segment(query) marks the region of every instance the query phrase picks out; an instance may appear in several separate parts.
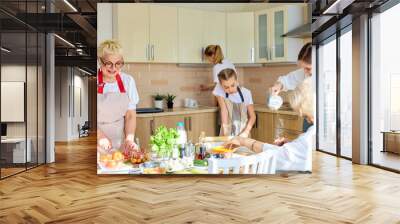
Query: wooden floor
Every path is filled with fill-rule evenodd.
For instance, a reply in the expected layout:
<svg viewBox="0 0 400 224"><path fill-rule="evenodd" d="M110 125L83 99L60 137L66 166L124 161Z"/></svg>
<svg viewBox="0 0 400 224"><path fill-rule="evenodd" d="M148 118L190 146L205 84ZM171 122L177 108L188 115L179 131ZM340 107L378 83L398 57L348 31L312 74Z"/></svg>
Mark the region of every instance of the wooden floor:
<svg viewBox="0 0 400 224"><path fill-rule="evenodd" d="M398 154L393 153L389 152L382 152L379 150L375 150L373 156L373 163L379 165L393 169L398 170L400 170L400 155Z"/></svg>
<svg viewBox="0 0 400 224"><path fill-rule="evenodd" d="M81 141L57 145L56 156L57 160L55 164L40 167L0 181L0 223L156 223L306 223L400 223L400 175L368 166L351 165L350 161L336 158L322 153L314 153L314 172L310 174L292 174L288 176L214 177L195 176L175 177L96 176L95 141L92 137Z"/></svg>

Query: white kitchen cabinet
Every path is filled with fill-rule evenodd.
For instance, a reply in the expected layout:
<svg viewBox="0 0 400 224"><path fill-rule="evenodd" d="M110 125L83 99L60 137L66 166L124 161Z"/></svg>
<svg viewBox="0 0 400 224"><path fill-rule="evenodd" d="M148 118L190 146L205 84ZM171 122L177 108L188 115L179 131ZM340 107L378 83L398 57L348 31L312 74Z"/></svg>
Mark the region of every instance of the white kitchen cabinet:
<svg viewBox="0 0 400 224"><path fill-rule="evenodd" d="M223 12L205 11L203 13L203 46L204 50L209 45L220 45L221 48L225 56L227 52L226 47L226 13Z"/></svg>
<svg viewBox="0 0 400 224"><path fill-rule="evenodd" d="M115 19L113 22L113 38L119 41L124 51L124 58L126 62L148 62L171 63L176 63L178 58L178 44L177 11L177 7L172 7L156 5L152 5L137 3L139 4L114 4L113 13L115 15Z"/></svg>
<svg viewBox="0 0 400 224"><path fill-rule="evenodd" d="M145 4L137 3L139 4L114 4L113 7L114 20L113 21L113 38L118 40L124 50L124 60L128 62L147 62L149 59L149 40L150 42L149 33L149 5Z"/></svg>
<svg viewBox="0 0 400 224"><path fill-rule="evenodd" d="M298 53L303 45L303 40L298 38L281 37L282 35L302 25L303 23L303 6L284 6L280 7L276 7L266 10L258 11L255 13L256 31L256 62L296 62Z"/></svg>
<svg viewBox="0 0 400 224"><path fill-rule="evenodd" d="M224 54L225 52L225 41L226 37L225 32L226 28L225 13L219 12L212 12L208 11L184 8L178 8L178 44L179 54L178 58L179 63L206 63L205 59L203 55L205 48L209 45L213 45L217 44L221 46Z"/></svg>
<svg viewBox="0 0 400 224"><path fill-rule="evenodd" d="M255 59L257 63L264 63L269 61L272 60L270 51L271 41L272 34L270 33L271 31L271 15L270 10L264 10L260 11L255 12L255 46L256 44L255 51Z"/></svg>
<svg viewBox="0 0 400 224"><path fill-rule="evenodd" d="M255 62L254 57L254 12L236 12L234 13L227 13L227 34L227 58L234 63L251 63Z"/></svg>
<svg viewBox="0 0 400 224"><path fill-rule="evenodd" d="M181 63L201 63L203 58L202 54L203 44L203 11L199 10L183 8L178 8L178 41L179 57L178 61Z"/></svg>
<svg viewBox="0 0 400 224"><path fill-rule="evenodd" d="M178 60L178 37L177 8L172 6L150 5L150 53L152 62L167 63L176 63Z"/></svg>

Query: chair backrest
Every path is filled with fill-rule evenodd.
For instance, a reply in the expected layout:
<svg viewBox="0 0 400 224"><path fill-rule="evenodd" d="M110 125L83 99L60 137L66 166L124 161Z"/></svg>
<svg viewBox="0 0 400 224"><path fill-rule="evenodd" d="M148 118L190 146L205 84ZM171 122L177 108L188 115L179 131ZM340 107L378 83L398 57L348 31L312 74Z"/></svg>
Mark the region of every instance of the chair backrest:
<svg viewBox="0 0 400 224"><path fill-rule="evenodd" d="M210 158L208 161L208 172L211 174L219 174L221 169L223 172L223 174L229 174L230 172L233 174L275 174L276 165L276 161L273 153L262 152L257 154L235 158L223 159Z"/></svg>

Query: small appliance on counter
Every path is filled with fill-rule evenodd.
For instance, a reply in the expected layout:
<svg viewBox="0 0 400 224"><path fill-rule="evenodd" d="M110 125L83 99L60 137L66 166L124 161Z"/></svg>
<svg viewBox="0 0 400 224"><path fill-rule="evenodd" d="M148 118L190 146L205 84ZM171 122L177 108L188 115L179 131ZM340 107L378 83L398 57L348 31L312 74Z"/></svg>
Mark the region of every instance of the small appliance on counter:
<svg viewBox="0 0 400 224"><path fill-rule="evenodd" d="M197 100L189 98L185 98L184 101L184 107L189 108L196 108L198 107L198 103Z"/></svg>
<svg viewBox="0 0 400 224"><path fill-rule="evenodd" d="M160 113L165 111L163 109L152 107L154 108L137 108L136 111L137 114L154 113Z"/></svg>

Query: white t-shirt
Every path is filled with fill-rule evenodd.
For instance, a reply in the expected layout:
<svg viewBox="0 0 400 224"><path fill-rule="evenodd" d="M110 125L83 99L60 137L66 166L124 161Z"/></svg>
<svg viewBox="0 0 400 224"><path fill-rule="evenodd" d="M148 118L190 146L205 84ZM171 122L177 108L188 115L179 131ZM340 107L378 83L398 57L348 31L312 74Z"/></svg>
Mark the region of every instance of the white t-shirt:
<svg viewBox="0 0 400 224"><path fill-rule="evenodd" d="M316 130L314 125L309 127L307 131L294 140L283 145L284 146L279 146L273 145L266 143L263 146L263 152L269 152L274 153L276 160L276 169L284 171L312 171L312 153L314 145L315 139Z"/></svg>
<svg viewBox="0 0 400 224"><path fill-rule="evenodd" d="M306 77L303 69L298 69L296 70L291 72L284 76L280 76L278 80L283 86L283 91L294 90L305 78Z"/></svg>
<svg viewBox="0 0 400 224"><path fill-rule="evenodd" d="M247 89L244 87L240 87L241 91L243 95L244 100L244 104L247 106L248 105L254 104L253 101L251 91ZM228 98L231 102L236 103L242 103L242 101L239 92L237 92L233 94L229 94ZM220 85L220 88L215 88L213 92L214 95L217 96L222 96L220 97L226 98L226 94Z"/></svg>
<svg viewBox="0 0 400 224"><path fill-rule="evenodd" d="M224 59L223 58L222 63L215 64L213 67L213 78L214 82L218 84L219 82L218 76L219 72L227 68L230 68L236 71L236 69L234 65L228 59Z"/></svg>
<svg viewBox="0 0 400 224"><path fill-rule="evenodd" d="M121 71L121 75L120 75L126 91L130 100L128 107L129 110L135 110L136 106L139 102L139 97L136 86L135 81L133 77L122 72ZM112 83L107 83L105 82L103 93L114 92L120 92L118 85L116 81Z"/></svg>

